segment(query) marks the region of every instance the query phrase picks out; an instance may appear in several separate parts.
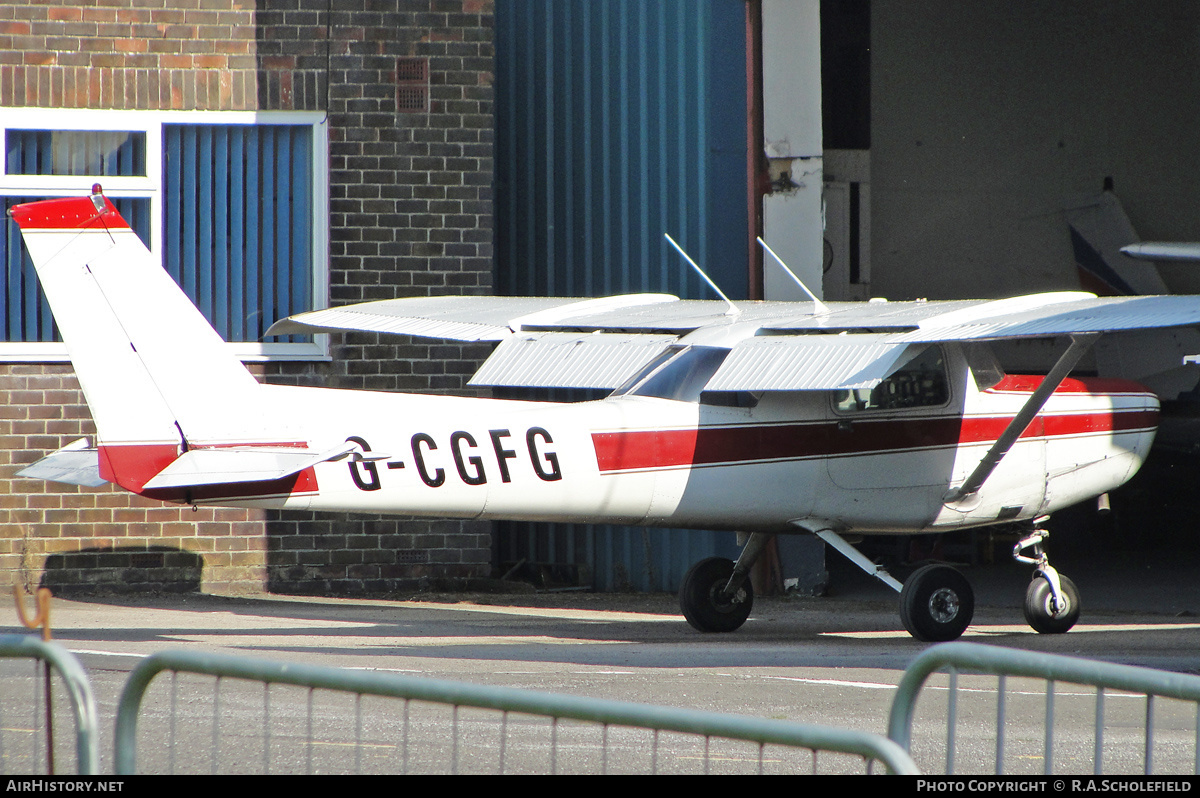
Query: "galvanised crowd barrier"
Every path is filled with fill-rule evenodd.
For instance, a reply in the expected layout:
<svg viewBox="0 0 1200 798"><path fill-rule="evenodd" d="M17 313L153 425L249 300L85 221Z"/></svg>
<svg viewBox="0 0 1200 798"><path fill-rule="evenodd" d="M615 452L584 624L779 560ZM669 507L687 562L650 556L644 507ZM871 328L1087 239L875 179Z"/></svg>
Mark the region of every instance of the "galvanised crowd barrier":
<svg viewBox="0 0 1200 798"><path fill-rule="evenodd" d="M945 774L954 773L964 730L970 730L971 757L978 764L986 759L980 729L994 702L994 744L989 771L1002 775L1014 760L1027 764L1041 759L1043 774L1086 772L1087 764L1099 776L1107 763L1118 773L1131 773L1138 767L1149 776L1158 764L1200 773L1200 677L1058 655L958 642L936 645L923 652L906 669L891 708L887 735L924 763L913 751L913 730L918 698L932 688L927 683L938 670L948 670L945 742ZM1009 686L1007 677L1034 679L1045 683L1042 695ZM996 687L959 685L961 675L980 674L996 677ZM1095 690L1086 692L1064 691L1057 686L1063 683ZM962 705L967 695L980 699L969 710ZM1080 734L1091 714L1091 735ZM1068 720L1056 728L1056 713ZM1106 736L1117 741L1108 747L1106 763ZM1026 703L1019 713L1012 708L1020 701ZM975 763L967 772L978 772L983 768ZM1030 705L1030 693L1041 707ZM1007 749L1020 749L1019 757Z"/></svg>
<svg viewBox="0 0 1200 798"><path fill-rule="evenodd" d="M62 646L27 635L0 635L0 658L29 659L34 661L34 671L28 680L15 678L10 673L2 680L4 687L0 694L0 771L7 774L30 773L62 771L55 761L54 708L51 673L56 671L65 689L74 723L76 773L84 775L99 774L99 766L96 704L88 677L79 661ZM25 745L4 744L5 731L11 737L19 733L25 738ZM32 690L32 700L11 696L11 690ZM30 717L16 717L25 707L30 707Z"/></svg>
<svg viewBox="0 0 1200 798"><path fill-rule="evenodd" d="M118 775L138 773L139 740L156 744L152 771L175 772L181 758L189 758L181 769L197 773L206 764L209 772L453 772L683 772L690 766L726 773L734 759L756 772L815 772L835 757L837 767L853 766L852 772L875 772L875 762L891 773L918 773L908 754L895 742L871 733L764 719L438 680L374 671L343 669L185 651L154 654L131 672L119 701L115 736L115 767ZM154 678L165 671L171 674L165 695L154 699L152 731L139 730L147 719L146 698ZM210 712L198 710L200 691L178 685L181 678L214 677ZM366 697L381 697L390 720L367 720ZM353 704L333 708L317 693L343 693ZM353 715L353 727L330 733L338 715ZM249 689L232 698L229 692L231 681ZM670 734L670 750L660 750L659 739ZM441 715L420 714L419 708L435 708ZM284 700L280 688L297 692Z"/></svg>
<svg viewBox="0 0 1200 798"><path fill-rule="evenodd" d="M945 773L955 773L958 758L969 760L968 771L1001 773L1040 762L1041 773L1068 772L1153 772L1174 767L1200 774L1200 677L1049 654L959 642L930 647L903 674L890 714L887 737L838 728L438 680L375 671L342 669L195 652L165 652L144 660L128 677L118 707L113 764L120 775L138 771L138 742L153 741L150 772L222 772L694 772L731 772L743 764L755 772L872 772L915 774L928 746L913 751L918 698L936 689L946 692L945 722ZM24 747L0 744L0 772L55 771L51 705L37 696L39 673L58 672L74 717L77 773L98 774L96 706L86 674L74 656L58 645L22 635L0 636L0 657L35 660L31 679L4 679L5 687L35 691L34 700L0 700L0 729L22 731L29 740ZM155 678L165 671L168 695L145 700ZM932 683L941 670L949 671L946 687ZM181 684L184 679L203 679L203 685ZM1038 692L1020 686L1037 681Z"/></svg>

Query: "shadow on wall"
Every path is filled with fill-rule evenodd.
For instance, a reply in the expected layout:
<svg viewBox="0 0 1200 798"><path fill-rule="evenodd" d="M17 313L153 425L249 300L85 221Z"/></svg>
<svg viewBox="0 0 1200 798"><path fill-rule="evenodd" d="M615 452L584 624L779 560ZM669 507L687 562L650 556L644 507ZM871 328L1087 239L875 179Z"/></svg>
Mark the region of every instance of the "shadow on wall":
<svg viewBox="0 0 1200 798"><path fill-rule="evenodd" d="M125 593L161 592L179 593L200 592L203 563L201 555L169 547L103 547L47 556L39 586L50 588L55 595L102 592Z"/></svg>

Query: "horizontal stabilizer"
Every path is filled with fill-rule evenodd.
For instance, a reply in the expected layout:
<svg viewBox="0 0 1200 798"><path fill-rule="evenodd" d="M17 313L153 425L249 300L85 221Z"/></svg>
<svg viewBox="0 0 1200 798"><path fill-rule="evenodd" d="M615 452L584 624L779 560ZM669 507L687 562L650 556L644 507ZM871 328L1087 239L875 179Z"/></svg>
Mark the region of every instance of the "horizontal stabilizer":
<svg viewBox="0 0 1200 798"><path fill-rule="evenodd" d="M17 472L18 477L43 480L89 487L97 487L107 484L107 480L100 476L98 453L97 449L92 447L89 439L81 438Z"/></svg>
<svg viewBox="0 0 1200 798"><path fill-rule="evenodd" d="M1148 260L1181 261L1200 261L1200 243L1192 242L1142 242L1121 247L1121 252L1131 257Z"/></svg>
<svg viewBox="0 0 1200 798"><path fill-rule="evenodd" d="M290 447L227 447L190 450L184 453L145 484L144 489L176 488L278 480L292 475L321 463L352 456L358 459L386 459L387 455L373 452L365 458L361 453L361 446L352 441L319 453L306 448Z"/></svg>

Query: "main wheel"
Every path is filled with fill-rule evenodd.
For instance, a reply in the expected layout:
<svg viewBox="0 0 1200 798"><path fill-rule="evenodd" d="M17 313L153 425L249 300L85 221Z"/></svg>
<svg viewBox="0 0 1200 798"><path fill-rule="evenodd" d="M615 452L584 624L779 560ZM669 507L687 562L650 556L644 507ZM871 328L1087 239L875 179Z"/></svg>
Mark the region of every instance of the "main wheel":
<svg viewBox="0 0 1200 798"><path fill-rule="evenodd" d="M914 572L903 585L900 600L900 617L907 631L918 640L933 642L954 640L962 635L972 620L974 607L973 592L965 577L958 571L950 566L933 564L925 566Z"/></svg>
<svg viewBox="0 0 1200 798"><path fill-rule="evenodd" d="M1051 609L1052 594L1048 580L1040 576L1034 578L1027 589L1023 608L1026 621L1037 632L1045 634L1062 634L1072 628L1079 618L1081 607L1078 590L1075 585L1069 578L1060 575L1060 596L1065 602L1065 606L1056 613Z"/></svg>
<svg viewBox="0 0 1200 798"><path fill-rule="evenodd" d="M682 613L692 627L702 632L730 632L739 628L747 619L753 604L753 591L748 578L732 597L724 597L722 593L733 571L734 563L726 558L712 557L701 561L692 566L684 577L679 596Z"/></svg>

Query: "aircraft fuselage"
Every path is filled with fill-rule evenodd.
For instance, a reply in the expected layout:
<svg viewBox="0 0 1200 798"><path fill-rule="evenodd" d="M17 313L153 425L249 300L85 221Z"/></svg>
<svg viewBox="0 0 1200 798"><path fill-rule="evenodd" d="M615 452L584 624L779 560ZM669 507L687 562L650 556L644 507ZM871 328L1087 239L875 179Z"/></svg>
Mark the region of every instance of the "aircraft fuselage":
<svg viewBox="0 0 1200 798"><path fill-rule="evenodd" d="M569 404L266 386L288 440L256 441L260 446L289 444L321 450L351 439L372 459L322 463L284 481L198 489L144 490L125 472L118 482L153 497L200 503L486 519L581 522L787 532L791 521L817 517L844 530L905 533L1031 519L1115 488L1133 476L1150 448L1159 414L1156 396L1135 383L1118 380L1065 380L972 501L946 502L948 491L962 483L1041 380L1011 375L981 390L958 347L946 345L943 358L948 377L945 389L913 407L858 407L841 392L767 392L747 408L628 394L597 401ZM147 478L180 454L175 445L159 444L160 456L148 458L146 445L107 447L101 442L101 459L139 463ZM193 449L249 442L192 440Z"/></svg>

